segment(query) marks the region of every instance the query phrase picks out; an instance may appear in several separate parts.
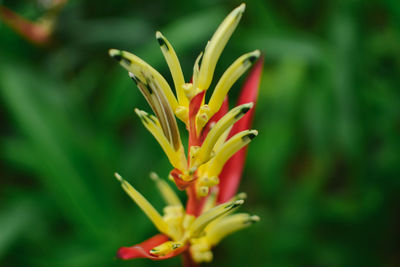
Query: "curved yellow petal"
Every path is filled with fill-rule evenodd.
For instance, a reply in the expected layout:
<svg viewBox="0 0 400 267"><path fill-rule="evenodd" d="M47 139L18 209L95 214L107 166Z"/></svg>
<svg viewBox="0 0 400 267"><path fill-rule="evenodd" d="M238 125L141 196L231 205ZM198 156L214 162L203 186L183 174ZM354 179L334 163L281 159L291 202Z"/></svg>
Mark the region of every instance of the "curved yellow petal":
<svg viewBox="0 0 400 267"><path fill-rule="evenodd" d="M222 170L223 167L228 160L238 151L249 143L259 133L255 130L247 130L240 132L235 135L228 140L215 155L207 164L206 176L209 177L218 176Z"/></svg>
<svg viewBox="0 0 400 267"><path fill-rule="evenodd" d="M196 153L196 155L191 155L194 160L190 162L192 163L192 167L197 167L206 162L211 158L211 153L216 143L222 134L231 126L237 121L248 111L253 107L253 103L248 103L236 107L232 109L215 124L212 128L208 134L199 150Z"/></svg>
<svg viewBox="0 0 400 267"><path fill-rule="evenodd" d="M156 33L156 37L161 49L167 63L169 67L174 83L179 104L179 105L187 107L189 102L183 90L183 86L185 82L180 63L178 58L172 46L166 38L166 37L161 34L158 30Z"/></svg>
<svg viewBox="0 0 400 267"><path fill-rule="evenodd" d="M233 32L238 24L245 9L245 4L241 4L240 6L236 8L225 18L216 31L207 45L204 54L199 74L198 88L202 90L207 90L211 83L216 64L222 52Z"/></svg>
<svg viewBox="0 0 400 267"><path fill-rule="evenodd" d="M146 80L144 81L141 80L132 73L130 71L129 75L136 84L142 93L154 112L158 119L160 125L166 137L173 146L175 150L178 150L181 145L181 141L178 126L173 112L164 94L160 88L156 80L150 78L143 74Z"/></svg>
<svg viewBox="0 0 400 267"><path fill-rule="evenodd" d="M152 205L132 186L126 181L117 173L115 173L115 177L120 181L122 187L125 191L132 199L142 210L153 223L159 231L168 235L168 226L166 222L164 221L162 217Z"/></svg>
<svg viewBox="0 0 400 267"><path fill-rule="evenodd" d="M192 90L197 90L198 88L198 81L200 69L200 62L202 58L203 54L203 52L202 51L196 59L193 69L193 76L192 81L193 87L192 85Z"/></svg>
<svg viewBox="0 0 400 267"><path fill-rule="evenodd" d="M172 166L180 170L185 170L187 166L187 161L182 144L177 151L174 148L167 139L164 134L160 126L157 118L148 114L147 112L135 109L135 111L141 120L144 125L155 138L160 145L167 156Z"/></svg>
<svg viewBox="0 0 400 267"><path fill-rule="evenodd" d="M243 214L236 214L227 216L219 220L208 227L207 226L207 231L206 238L210 246L214 246L220 242L223 238L232 233L243 229L260 220L258 216L246 214L242 213Z"/></svg>
<svg viewBox="0 0 400 267"><path fill-rule="evenodd" d="M244 203L244 200L240 200L230 201L226 203L221 204L213 208L202 214L198 217L195 220L187 230L185 234L187 238L194 238L198 236L209 223L223 215L227 213L231 212L235 210Z"/></svg>
<svg viewBox="0 0 400 267"><path fill-rule="evenodd" d="M122 66L137 77L142 81L147 81L145 80L149 78L153 78L158 84L161 88L167 99L173 111L175 111L178 106L178 103L168 83L161 74L144 61L135 55L128 52L115 49L110 49L109 52L110 56L117 60Z"/></svg>
<svg viewBox="0 0 400 267"><path fill-rule="evenodd" d="M258 59L261 51L257 50L252 52L245 54L240 57L226 70L218 82L212 94L208 104L210 111L209 117L212 117L220 108L225 98L233 84L241 77L243 73L247 71L254 62Z"/></svg>
<svg viewBox="0 0 400 267"><path fill-rule="evenodd" d="M182 204L179 198L172 188L169 186L167 182L160 178L159 177L155 172L151 172L150 174L150 178L156 183L156 185L165 201L169 206L182 206Z"/></svg>

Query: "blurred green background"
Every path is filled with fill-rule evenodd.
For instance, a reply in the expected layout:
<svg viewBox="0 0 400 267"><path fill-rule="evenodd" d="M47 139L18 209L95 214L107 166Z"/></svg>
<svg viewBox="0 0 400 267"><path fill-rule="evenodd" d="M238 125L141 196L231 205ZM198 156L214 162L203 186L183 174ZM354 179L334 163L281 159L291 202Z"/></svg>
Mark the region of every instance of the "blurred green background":
<svg viewBox="0 0 400 267"><path fill-rule="evenodd" d="M247 163L240 190L248 193L248 202L240 210L261 216L258 224L228 237L215 249L213 266L400 266L399 245L400 227L399 192L400 146L400 2L396 0L367 1L357 0L328 1L308 0L269 0L265 1L247 1L247 9L242 21L225 50L217 67L216 78L241 54L260 48L265 54L265 64L254 126L260 133L250 146ZM181 59L186 79L190 79L194 60L221 21L240 1L205 0L187 1L125 1L71 0L62 9L56 19L53 41L46 46L36 46L28 42L4 24L0 23L0 165L0 266L177 266L180 258L157 262L142 259L125 262L115 259L115 252L119 247L139 243L157 232L152 224L123 191L113 177L113 172L118 171L161 210L163 203L148 175L149 171L155 171L165 178L170 170L168 161L151 135L147 132L133 112L134 107L150 110L145 101L122 68L107 55L108 48L119 48L133 52L154 66L171 82L170 75L154 36L155 30L161 30L172 43ZM35 20L47 12L45 7L52 1L4 0L0 3L28 19ZM231 103L235 101L242 79L232 88Z"/></svg>

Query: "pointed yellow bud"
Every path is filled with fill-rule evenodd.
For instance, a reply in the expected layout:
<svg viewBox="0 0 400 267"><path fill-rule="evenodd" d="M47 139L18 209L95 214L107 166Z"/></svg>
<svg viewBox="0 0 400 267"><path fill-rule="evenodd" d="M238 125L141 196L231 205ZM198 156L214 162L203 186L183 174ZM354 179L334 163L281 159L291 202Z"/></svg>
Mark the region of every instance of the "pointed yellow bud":
<svg viewBox="0 0 400 267"><path fill-rule="evenodd" d="M216 64L222 52L233 32L236 28L240 20L245 9L245 4L241 4L241 5L232 11L224 20L220 25L212 37L210 41L207 45L204 54L200 69L198 81L198 87L202 90L207 90L212 80Z"/></svg>
<svg viewBox="0 0 400 267"><path fill-rule="evenodd" d="M213 92L208 104L210 109L210 116L214 115L220 108L225 98L233 84L240 78L260 56L260 52L261 51L257 50L250 53L248 53L238 58L224 73L217 84Z"/></svg>
<svg viewBox="0 0 400 267"><path fill-rule="evenodd" d="M162 75L144 61L138 57L128 52L115 49L110 49L109 52L110 56L117 60L123 67L136 76L140 81L145 82L149 78L154 79L160 87L164 94L172 109L173 110L177 109L178 103L169 85Z"/></svg>
<svg viewBox="0 0 400 267"><path fill-rule="evenodd" d="M174 82L175 87L179 105L187 107L188 105L188 100L183 90L182 86L185 82L180 63L176 54L172 46L169 42L161 33L162 32L156 31L156 37L169 68Z"/></svg>
<svg viewBox="0 0 400 267"><path fill-rule="evenodd" d="M152 222L159 231L168 235L169 234L168 227L167 223L164 221L162 217L152 205L132 186L126 181L117 173L115 173L115 176L120 183L125 192L130 196L132 200L136 203Z"/></svg>
<svg viewBox="0 0 400 267"><path fill-rule="evenodd" d="M198 79L200 70L200 66L199 65L203 55L203 53L202 51L196 59L193 69L193 77L192 81L193 83L193 87L196 91L198 89L202 90L202 88L199 88L198 85Z"/></svg>

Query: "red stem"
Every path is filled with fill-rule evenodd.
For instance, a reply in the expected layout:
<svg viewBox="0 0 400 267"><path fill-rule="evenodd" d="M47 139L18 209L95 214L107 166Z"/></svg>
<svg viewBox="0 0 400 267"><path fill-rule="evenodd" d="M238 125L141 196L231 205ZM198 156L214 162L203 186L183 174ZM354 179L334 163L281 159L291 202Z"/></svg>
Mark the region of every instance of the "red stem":
<svg viewBox="0 0 400 267"><path fill-rule="evenodd" d="M201 136L197 136L196 129L195 120L196 122L196 116L203 102L205 94L205 91L202 91L192 98L189 105L189 121L188 125L189 139L188 155L190 155L190 151L191 146L200 146L202 142ZM200 215L205 199L206 198L198 198L196 192L195 184L191 184L186 190L188 198L186 209L186 213L193 215L196 217ZM190 156L188 158L188 163L190 166Z"/></svg>
<svg viewBox="0 0 400 267"><path fill-rule="evenodd" d="M198 198L196 194L195 187L195 185L190 185L186 190L188 198L188 199L186 207L186 213L189 214L194 215L192 216L198 217L201 213L206 197L204 197Z"/></svg>
<svg viewBox="0 0 400 267"><path fill-rule="evenodd" d="M198 267L198 265L192 258L191 254L189 250L187 250L182 254L183 260L183 266L186 267Z"/></svg>

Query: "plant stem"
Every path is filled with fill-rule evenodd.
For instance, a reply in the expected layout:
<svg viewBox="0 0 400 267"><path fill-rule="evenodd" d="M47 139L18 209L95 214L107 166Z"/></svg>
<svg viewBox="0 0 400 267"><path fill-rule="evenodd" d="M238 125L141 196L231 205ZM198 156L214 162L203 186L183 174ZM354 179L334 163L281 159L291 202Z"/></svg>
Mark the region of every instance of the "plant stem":
<svg viewBox="0 0 400 267"><path fill-rule="evenodd" d="M192 259L191 254L189 250L187 250L182 254L183 260L183 266L186 267L198 267L198 264Z"/></svg>

